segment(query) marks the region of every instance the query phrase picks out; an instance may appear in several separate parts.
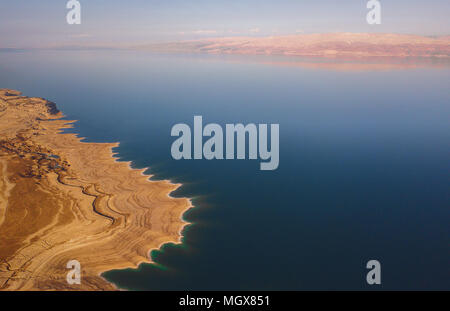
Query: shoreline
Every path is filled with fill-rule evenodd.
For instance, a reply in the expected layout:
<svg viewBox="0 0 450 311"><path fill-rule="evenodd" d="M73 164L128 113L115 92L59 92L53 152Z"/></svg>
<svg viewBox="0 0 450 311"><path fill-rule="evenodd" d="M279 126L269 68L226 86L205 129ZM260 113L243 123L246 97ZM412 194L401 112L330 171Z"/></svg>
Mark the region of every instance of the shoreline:
<svg viewBox="0 0 450 311"><path fill-rule="evenodd" d="M184 222L184 225L180 229L179 236L179 240L175 242L171 241L166 242L162 242L159 246L148 250L148 256L151 261L144 261L140 262L135 266L131 266L126 268L114 269L106 270L99 273L98 276L114 286L118 291L127 291L127 289L120 288L114 283L106 279L106 278L101 275L106 272L127 269L138 269L140 265L145 264L153 264L155 263L151 255L152 251L157 250L161 250L164 245L170 244L179 245L183 244L182 240L184 236L182 233L186 226L192 225L193 223L186 221L183 216L186 212L196 207L192 203L192 199L187 197L179 197L188 200L190 204L180 215L180 220ZM115 142L116 146L111 147L111 157L118 163L125 163L129 165L129 170L135 170L140 171L141 175L147 177L149 182L151 182L151 177L155 176L155 174L144 174L150 167L140 168L132 168L133 161L119 161L120 157L115 156L120 154L119 152L115 153L112 149L120 147L120 142ZM184 185L181 183L175 183L170 180L166 180L177 188L168 194L167 194L169 198L176 198L170 195ZM74 120L70 120L73 125L78 121ZM77 136L77 134L73 134Z"/></svg>
<svg viewBox="0 0 450 311"><path fill-rule="evenodd" d="M107 270L100 272L98 276L114 286L116 290L121 291L128 291L128 289L124 289L119 287L114 283L106 279L106 278L101 275L106 272L127 269L138 269L140 265L145 264L150 264L150 265L155 263L151 255L154 250L161 250L164 245L170 244L179 245L183 244L182 240L184 236L182 233L184 229L188 226L194 224L191 222L189 222L184 219L184 214L188 211L196 207L192 203L192 199L187 197L179 197L188 200L190 204L180 215L180 220L184 222L184 225L180 229L179 236L179 240L176 242L171 241L167 242L163 242L157 247L148 250L148 256L151 261L144 261L140 262L135 266L130 267L126 268L116 269ZM120 147L120 142L116 142L117 145L111 148L111 156L116 162L125 163L129 165L129 170L136 170L141 171L142 176L147 177L149 182L152 182L151 178L156 174L144 174L150 167L140 168L132 168L133 161L119 161L120 157L115 156L120 154L118 153L120 152L114 153L112 149ZM168 182L177 187L171 193L167 194L169 198L173 198L172 193L184 185L181 183L175 183L171 180L167 180ZM76 120L72 123L75 124Z"/></svg>
<svg viewBox="0 0 450 311"><path fill-rule="evenodd" d="M51 201L55 212L45 209L46 217L41 216L43 208L39 204L42 200L35 195L29 198L40 212L38 219L27 220L33 228L41 218L48 222L28 231L7 220L21 217L19 208L15 209L15 201L10 199L7 203L8 207L5 212L6 221L5 230L15 243L0 244L0 267L7 265L6 272L0 272L0 290L122 290L102 276L104 272L129 268L135 269L144 263L154 263L151 253L166 244L182 244L184 228L190 224L182 216L194 206L191 199L186 197L178 198L172 196L173 192L181 187L182 183L174 183L168 180L151 180L152 174L144 174L149 168L132 168L133 161L120 161L119 153L113 151L120 143L102 143L82 142L84 138L75 133L63 133L64 129L74 128L75 120L61 120L65 116L57 110L56 105L43 99L23 96L17 91L0 89L0 104L9 108L0 117L9 121L8 127L0 128L0 160L7 154L26 169L31 166L40 172L23 180L10 170L9 175L21 182L26 182L47 201ZM69 259L80 259L83 273L81 286L71 286L66 283L66 270L64 264ZM49 159L40 150L46 147L55 158ZM31 258L24 262L20 257ZM28 225L24 219L21 225ZM2 169L10 168L4 165Z"/></svg>

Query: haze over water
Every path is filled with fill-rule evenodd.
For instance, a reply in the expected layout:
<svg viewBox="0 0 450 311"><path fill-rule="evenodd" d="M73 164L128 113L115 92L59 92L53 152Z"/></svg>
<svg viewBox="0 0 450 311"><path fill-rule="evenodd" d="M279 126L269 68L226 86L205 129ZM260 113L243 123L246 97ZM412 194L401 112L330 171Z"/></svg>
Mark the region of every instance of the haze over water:
<svg viewBox="0 0 450 311"><path fill-rule="evenodd" d="M78 120L74 130L89 141L122 143L117 150L122 160L133 161L134 167L150 167L148 172L160 179L168 179L185 184L176 195L193 197L196 208L186 213L184 218L194 224L186 228L184 242L181 246L168 245L152 254L157 265L142 264L139 268L107 272L104 276L121 288L137 290L215 290L368 289L365 264L372 259L380 260L382 269L382 289L449 289L449 202L448 188L450 125L449 67L343 71L307 66L291 66L277 58L232 57L192 55L164 55L119 51L0 52L0 87L21 90L25 95L43 97L55 102L68 118ZM174 161L170 154L170 128L177 123L193 124L193 115L202 115L205 123L280 123L280 165L277 171L259 171L259 161Z"/></svg>

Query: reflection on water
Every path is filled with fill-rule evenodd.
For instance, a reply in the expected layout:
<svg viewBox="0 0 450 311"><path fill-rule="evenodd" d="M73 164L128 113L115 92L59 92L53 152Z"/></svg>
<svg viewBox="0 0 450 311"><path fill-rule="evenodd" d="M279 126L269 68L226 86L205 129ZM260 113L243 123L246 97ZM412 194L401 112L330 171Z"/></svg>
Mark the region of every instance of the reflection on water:
<svg viewBox="0 0 450 311"><path fill-rule="evenodd" d="M312 58L285 56L278 56L274 55L270 56L260 55L249 56L231 55L215 56L225 61L240 63L238 62L247 63L251 62L277 66L284 66L297 67L309 69L317 69L343 71L387 71L394 70L417 69L423 68L450 69L450 58L422 58L412 57L406 58L396 57L359 57L345 58L341 57L337 58L319 58L321 57Z"/></svg>

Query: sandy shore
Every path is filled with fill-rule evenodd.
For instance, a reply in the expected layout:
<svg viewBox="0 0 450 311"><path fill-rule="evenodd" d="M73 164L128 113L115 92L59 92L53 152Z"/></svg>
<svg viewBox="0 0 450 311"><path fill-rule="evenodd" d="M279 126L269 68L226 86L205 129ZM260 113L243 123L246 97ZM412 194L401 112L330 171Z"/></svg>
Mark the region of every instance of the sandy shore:
<svg viewBox="0 0 450 311"><path fill-rule="evenodd" d="M180 186L166 181L149 181L143 170L130 169L130 163L116 161L111 150L118 144L102 143L86 143L74 134L62 134L61 129L70 127L73 121L59 120L62 116L54 104L40 98L23 97L18 91L0 89L0 290L115 290L114 286L99 276L102 272L114 269L134 267L143 262L150 262L149 252L168 242L180 243L181 231L186 224L180 216L191 207L190 199L170 197L170 193ZM79 260L82 270L81 285L69 285L65 277L69 271L65 266L69 260Z"/></svg>

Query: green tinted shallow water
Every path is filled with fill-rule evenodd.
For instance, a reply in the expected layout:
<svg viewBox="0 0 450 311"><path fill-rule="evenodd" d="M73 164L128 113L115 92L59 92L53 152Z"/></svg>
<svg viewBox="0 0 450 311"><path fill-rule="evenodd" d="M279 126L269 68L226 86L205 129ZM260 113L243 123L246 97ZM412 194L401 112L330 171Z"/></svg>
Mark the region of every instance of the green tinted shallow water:
<svg viewBox="0 0 450 311"><path fill-rule="evenodd" d="M185 183L174 195L193 197L194 207L183 216L193 224L184 230L184 245L167 245L151 254L157 265L142 264L139 268L105 272L104 276L122 288L135 290L306 289L368 289L365 279L367 260L376 259L382 263L383 289L449 289L448 216L449 127L450 97L448 90L450 70L444 66L376 71L344 71L279 65L279 59L257 61L243 57L233 58L216 56L156 55L142 53L109 51L47 52L0 53L0 86L22 90L26 95L45 97L55 102L68 118L79 120L74 130L91 141L120 141L119 154L123 160L132 160L135 167L150 167L149 172L160 178ZM173 161L170 155L170 129L174 124L183 122L192 125L194 115L202 115L205 123L280 123L280 165L278 170L269 172L259 171L259 161Z"/></svg>

